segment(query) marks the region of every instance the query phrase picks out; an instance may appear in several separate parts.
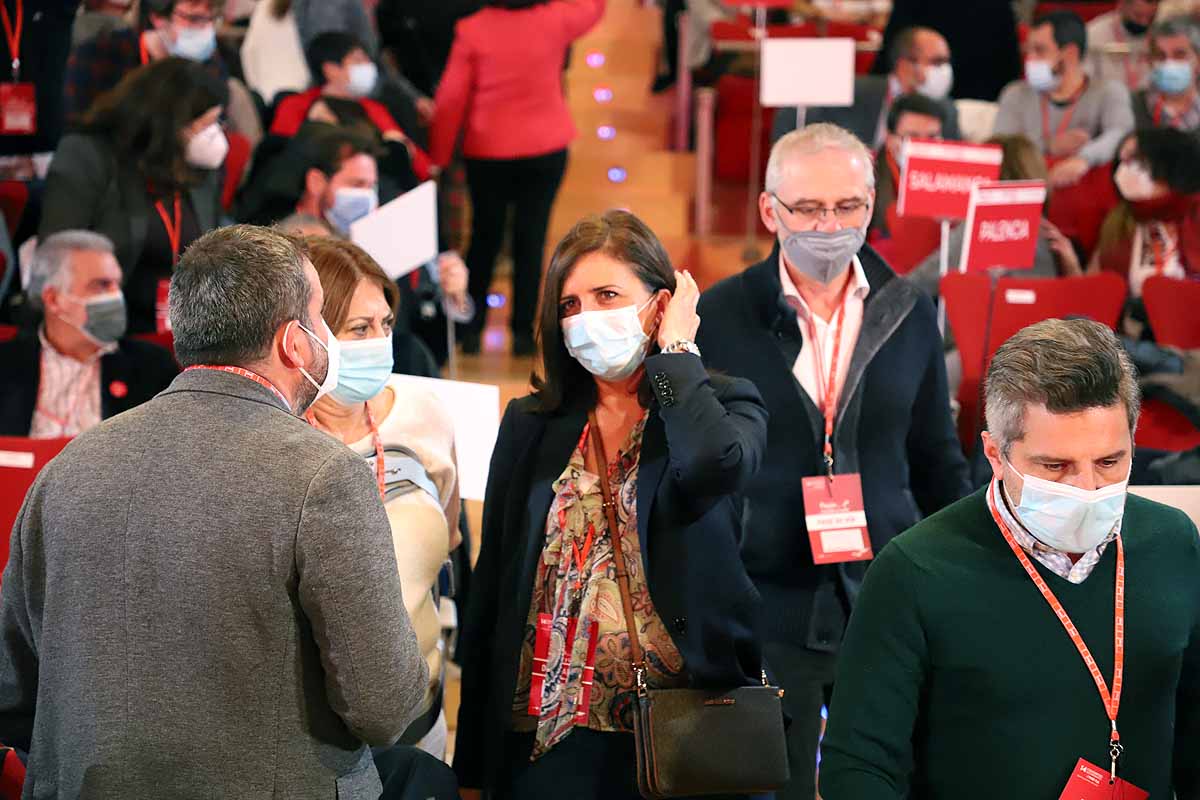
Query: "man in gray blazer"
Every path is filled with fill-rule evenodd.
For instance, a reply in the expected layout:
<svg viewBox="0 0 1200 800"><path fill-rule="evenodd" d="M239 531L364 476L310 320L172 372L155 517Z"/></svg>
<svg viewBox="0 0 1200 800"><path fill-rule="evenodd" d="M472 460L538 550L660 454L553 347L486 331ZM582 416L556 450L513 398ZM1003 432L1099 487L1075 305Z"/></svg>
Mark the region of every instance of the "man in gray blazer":
<svg viewBox="0 0 1200 800"><path fill-rule="evenodd" d="M402 600L389 524L373 477L363 458L297 418L336 377L336 341L321 320L323 293L313 265L291 239L267 229L236 225L211 232L192 244L176 268L170 298L177 357L186 370L160 396L77 437L38 477L18 517L0 591L0 741L29 753L25 796L109 798L379 798L382 786L367 744L388 745L403 732L424 696L428 674Z"/></svg>
<svg viewBox="0 0 1200 800"><path fill-rule="evenodd" d="M892 66L891 74L859 76L855 78L853 105L846 107L812 107L805 109L802 121L797 108L781 108L776 112L772 137L773 142L806 123L829 122L852 132L874 152L882 145L887 133L886 126L887 114L892 102L904 94L920 93L940 103L944 108L943 118L948 122L943 130L943 139L954 140L961 138L958 126L957 111L949 95L953 80L949 45L942 35L930 28L914 27L900 32L889 56Z"/></svg>

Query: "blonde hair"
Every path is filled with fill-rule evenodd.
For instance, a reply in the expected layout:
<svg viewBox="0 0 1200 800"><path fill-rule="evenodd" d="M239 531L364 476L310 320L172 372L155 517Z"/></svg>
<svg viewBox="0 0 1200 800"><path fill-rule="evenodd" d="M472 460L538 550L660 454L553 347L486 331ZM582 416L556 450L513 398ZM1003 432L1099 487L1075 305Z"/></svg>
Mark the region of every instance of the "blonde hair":
<svg viewBox="0 0 1200 800"><path fill-rule="evenodd" d="M772 148L766 170L764 186L766 192L774 193L785 179L791 159L799 155L813 155L829 149L839 149L862 162L866 188L872 191L875 187L875 178L872 155L866 145L851 132L832 123L815 123L788 133L779 139Z"/></svg>

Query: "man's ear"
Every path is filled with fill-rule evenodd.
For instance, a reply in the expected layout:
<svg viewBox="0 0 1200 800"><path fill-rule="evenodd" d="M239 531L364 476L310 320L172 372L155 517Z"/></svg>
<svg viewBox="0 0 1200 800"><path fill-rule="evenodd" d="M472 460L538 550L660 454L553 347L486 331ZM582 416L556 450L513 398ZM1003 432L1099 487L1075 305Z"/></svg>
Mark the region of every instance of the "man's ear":
<svg viewBox="0 0 1200 800"><path fill-rule="evenodd" d="M304 180L305 186L305 193L315 198L320 198L324 193L328 187L329 179L322 171L316 168L310 168L306 171Z"/></svg>
<svg viewBox="0 0 1200 800"><path fill-rule="evenodd" d="M774 235L778 232L778 224L773 207L774 201L770 194L766 192L760 193L758 202L761 220L769 232Z"/></svg>

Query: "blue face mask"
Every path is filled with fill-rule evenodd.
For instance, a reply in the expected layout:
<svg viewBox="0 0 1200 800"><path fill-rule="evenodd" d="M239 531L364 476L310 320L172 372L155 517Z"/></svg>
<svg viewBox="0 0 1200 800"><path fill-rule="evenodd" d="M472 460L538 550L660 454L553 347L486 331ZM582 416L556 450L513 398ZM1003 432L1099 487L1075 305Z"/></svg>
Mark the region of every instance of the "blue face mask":
<svg viewBox="0 0 1200 800"><path fill-rule="evenodd" d="M348 187L339 189L335 193L333 205L325 212L326 219L339 232L344 235L349 235L352 223L375 211L378 206L378 196L375 188L358 188Z"/></svg>
<svg viewBox="0 0 1200 800"><path fill-rule="evenodd" d="M212 24L197 28L178 28L174 43L168 48L172 55L198 62L205 62L212 56L216 48L216 41L215 30Z"/></svg>
<svg viewBox="0 0 1200 800"><path fill-rule="evenodd" d="M1184 92L1194 84L1194 77L1192 65L1188 61L1168 60L1154 64L1151 74L1151 81L1154 87L1165 94L1178 94Z"/></svg>
<svg viewBox="0 0 1200 800"><path fill-rule="evenodd" d="M1019 505L1008 496L1010 507L1029 533L1046 545L1064 553L1085 553L1097 547L1117 530L1123 516L1129 479L1094 490L1088 490L1023 474L1008 462L1008 467L1023 480Z"/></svg>
<svg viewBox="0 0 1200 800"><path fill-rule="evenodd" d="M346 341L340 342L340 360L337 384L330 394L332 398L344 405L354 405L368 401L383 389L392 372L393 364L392 340L389 336L371 339Z"/></svg>

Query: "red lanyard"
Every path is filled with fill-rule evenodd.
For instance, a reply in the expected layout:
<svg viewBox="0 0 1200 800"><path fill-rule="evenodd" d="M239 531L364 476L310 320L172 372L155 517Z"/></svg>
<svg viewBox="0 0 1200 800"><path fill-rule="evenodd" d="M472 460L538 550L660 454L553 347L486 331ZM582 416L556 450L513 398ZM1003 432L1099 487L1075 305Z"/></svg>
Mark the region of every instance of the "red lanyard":
<svg viewBox="0 0 1200 800"><path fill-rule="evenodd" d="M144 33L139 36L139 56L141 65L144 66L148 64L150 60L144 37Z"/></svg>
<svg viewBox="0 0 1200 800"><path fill-rule="evenodd" d="M386 472L385 455L381 437L376 421L368 403L363 403L372 439L372 444L375 454L375 474L377 485L381 500L386 500L386 485L385 476ZM331 432L319 423L311 407L305 414L305 419L315 428Z"/></svg>
<svg viewBox="0 0 1200 800"><path fill-rule="evenodd" d="M1167 231L1165 225L1158 223L1159 227L1157 237L1151 225L1146 227L1146 237L1150 240L1155 274L1164 274L1168 260L1175 254L1177 247L1173 244L1167 245Z"/></svg>
<svg viewBox="0 0 1200 800"><path fill-rule="evenodd" d="M1156 127L1160 125L1164 109L1164 100L1161 95L1157 100L1153 114L1153 122Z"/></svg>
<svg viewBox="0 0 1200 800"><path fill-rule="evenodd" d="M156 201L155 206L164 226L172 252L172 268L176 265L179 259L182 233L181 202L179 193L175 192L173 204L174 212L174 225L169 218L166 210L161 201Z"/></svg>
<svg viewBox="0 0 1200 800"><path fill-rule="evenodd" d="M15 27L9 14L6 3L0 0L0 10L5 35L11 57L12 78L14 83L19 80L20 60L20 50L23 25L23 0L16 0L15 7L16 22Z"/></svg>
<svg viewBox="0 0 1200 800"><path fill-rule="evenodd" d="M183 370L187 372L195 370L209 370L229 373L249 379L270 390L290 409L291 405L283 394L272 382L253 372L240 367L227 365L195 365Z"/></svg>
<svg viewBox="0 0 1200 800"><path fill-rule="evenodd" d="M589 522L587 528L587 535L581 548L576 539L572 539L572 554L577 570L575 586L577 590L582 588L584 567L594 543L595 535L595 525ZM584 428L579 442L577 446L586 463L586 457L591 426L589 422ZM598 471L600 480L608 480L608 464L601 464ZM565 530L565 511L560 511L560 528ZM609 536L617 536L620 532L614 531L609 531Z"/></svg>
<svg viewBox="0 0 1200 800"><path fill-rule="evenodd" d="M990 487L989 505L994 520L1016 557L1064 627L1089 670L1098 689L1111 725L1110 752L1113 765L1113 777L1115 781L1116 762L1123 750L1117 728L1117 721L1123 681L1124 651L1125 567L1123 542L1120 536L1116 537L1116 564L1114 626L1114 670L1111 694L1108 685L1082 637L1059 600L1036 569L999 513L995 480Z"/></svg>
<svg viewBox="0 0 1200 800"><path fill-rule="evenodd" d="M821 408L824 418L824 460L828 476L833 477L833 456L832 437L838 401L836 385L845 316L845 301L850 288L849 278L842 292L838 309L835 313L835 337L832 353L832 357L821 401ZM818 387L824 377L822 347L818 338L813 313L810 309L807 319L810 343L814 350Z"/></svg>
<svg viewBox="0 0 1200 800"><path fill-rule="evenodd" d="M1088 80L1085 76L1084 82L1071 100L1069 105L1066 109L1054 135L1058 135L1067 130L1078 103L1088 88ZM1043 93L1040 97L1041 103L1043 138L1043 148L1049 153L1052 143L1049 116L1050 105L1047 95Z"/></svg>

